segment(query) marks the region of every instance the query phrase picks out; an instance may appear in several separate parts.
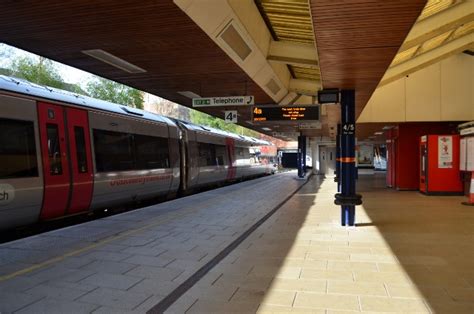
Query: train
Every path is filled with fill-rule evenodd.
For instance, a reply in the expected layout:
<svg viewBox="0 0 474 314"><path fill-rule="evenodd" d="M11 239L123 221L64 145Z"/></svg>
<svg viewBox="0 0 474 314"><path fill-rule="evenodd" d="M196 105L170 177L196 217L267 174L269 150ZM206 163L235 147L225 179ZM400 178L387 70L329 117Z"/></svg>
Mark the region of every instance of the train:
<svg viewBox="0 0 474 314"><path fill-rule="evenodd" d="M89 97L7 76L0 76L0 230L4 230L96 211L153 200L168 199L193 192L202 188L274 173L275 165L259 161L258 147L272 144L266 141L170 118L142 110Z"/></svg>

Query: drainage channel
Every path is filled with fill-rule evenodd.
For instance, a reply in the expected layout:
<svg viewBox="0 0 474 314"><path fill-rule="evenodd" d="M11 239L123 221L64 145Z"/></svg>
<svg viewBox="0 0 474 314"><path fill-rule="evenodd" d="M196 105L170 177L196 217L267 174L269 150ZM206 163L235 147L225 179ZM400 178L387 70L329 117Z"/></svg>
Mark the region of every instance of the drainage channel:
<svg viewBox="0 0 474 314"><path fill-rule="evenodd" d="M164 313L167 309L190 289L214 267L235 249L259 227L275 213L299 191L309 182L310 175L302 185L301 185L292 193L259 220L225 248L211 260L192 275L162 300L147 312L147 314L151 314Z"/></svg>

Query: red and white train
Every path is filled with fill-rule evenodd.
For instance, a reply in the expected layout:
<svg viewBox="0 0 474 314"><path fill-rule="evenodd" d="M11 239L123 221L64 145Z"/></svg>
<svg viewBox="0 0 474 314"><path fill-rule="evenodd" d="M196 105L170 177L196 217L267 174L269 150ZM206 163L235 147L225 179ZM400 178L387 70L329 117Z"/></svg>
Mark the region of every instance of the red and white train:
<svg viewBox="0 0 474 314"><path fill-rule="evenodd" d="M175 197L179 192L187 193L200 187L273 173L274 165L260 163L253 147L272 144L265 141L176 120L144 111L4 76L0 76L0 230L97 210L164 197Z"/></svg>

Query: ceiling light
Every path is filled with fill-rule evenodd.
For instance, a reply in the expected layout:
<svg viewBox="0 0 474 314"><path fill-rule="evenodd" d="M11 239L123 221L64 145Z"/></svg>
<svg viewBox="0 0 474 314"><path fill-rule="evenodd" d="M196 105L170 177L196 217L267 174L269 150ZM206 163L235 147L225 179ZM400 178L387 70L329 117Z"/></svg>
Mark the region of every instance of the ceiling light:
<svg viewBox="0 0 474 314"><path fill-rule="evenodd" d="M375 132L374 135L380 135L384 134L384 132Z"/></svg>
<svg viewBox="0 0 474 314"><path fill-rule="evenodd" d="M201 98L201 96L193 92L189 91L178 91L177 93L181 95L191 99L194 98Z"/></svg>
<svg viewBox="0 0 474 314"><path fill-rule="evenodd" d="M99 49L93 49L91 50L84 50L81 52L103 62L113 66L122 70L129 73L143 73L147 71L143 69L120 58L103 50Z"/></svg>
<svg viewBox="0 0 474 314"><path fill-rule="evenodd" d="M385 126L381 129L386 130L388 130L394 127L392 126Z"/></svg>
<svg viewBox="0 0 474 314"><path fill-rule="evenodd" d="M267 131L271 131L271 129L267 127L263 127L260 129Z"/></svg>

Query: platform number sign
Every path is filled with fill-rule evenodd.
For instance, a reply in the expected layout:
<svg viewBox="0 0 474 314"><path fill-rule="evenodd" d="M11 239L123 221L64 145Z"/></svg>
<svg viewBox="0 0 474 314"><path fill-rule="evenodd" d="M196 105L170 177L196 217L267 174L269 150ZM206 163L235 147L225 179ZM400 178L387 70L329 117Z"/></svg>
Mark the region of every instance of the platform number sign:
<svg viewBox="0 0 474 314"><path fill-rule="evenodd" d="M353 124L343 124L342 128L343 134L348 135L353 135L355 131L355 125Z"/></svg>
<svg viewBox="0 0 474 314"><path fill-rule="evenodd" d="M226 123L237 123L237 110L226 110L225 112L224 119Z"/></svg>

